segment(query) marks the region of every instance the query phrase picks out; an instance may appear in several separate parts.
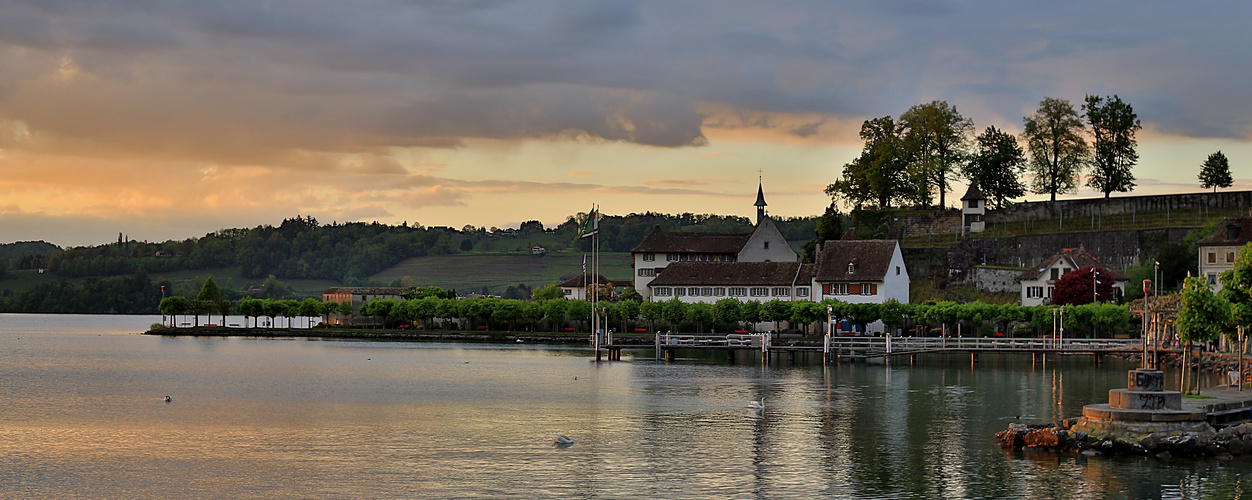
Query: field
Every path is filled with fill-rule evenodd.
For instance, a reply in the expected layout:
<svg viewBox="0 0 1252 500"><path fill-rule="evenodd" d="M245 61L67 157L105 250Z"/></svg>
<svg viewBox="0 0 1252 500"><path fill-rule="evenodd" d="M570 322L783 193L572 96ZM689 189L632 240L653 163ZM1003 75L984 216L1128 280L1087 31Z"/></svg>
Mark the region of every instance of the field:
<svg viewBox="0 0 1252 500"><path fill-rule="evenodd" d="M543 256L521 255L477 254L409 258L369 279L385 284L397 279L410 278L402 281L404 285L426 286L431 285L457 289L461 293L468 291L478 291L487 286L492 293L498 293L508 286L515 286L521 282L535 288L558 280L562 275L582 272L583 254L570 252ZM602 253L601 274L611 280L624 280L633 279L629 253Z"/></svg>

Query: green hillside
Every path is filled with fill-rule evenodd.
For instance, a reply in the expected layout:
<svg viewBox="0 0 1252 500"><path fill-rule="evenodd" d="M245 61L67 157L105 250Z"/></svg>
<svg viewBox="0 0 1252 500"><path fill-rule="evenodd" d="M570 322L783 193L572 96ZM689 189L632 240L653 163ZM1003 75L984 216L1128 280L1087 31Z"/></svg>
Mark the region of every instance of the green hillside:
<svg viewBox="0 0 1252 500"><path fill-rule="evenodd" d="M565 274L582 272L583 254L570 252L543 256L487 254L466 254L409 258L384 271L369 277L373 281L386 284L400 278L403 285L427 286L432 285L456 289L460 292L481 290L485 285L494 293L498 293L506 287L523 283L534 288L555 281ZM610 279L632 280L630 254L624 253L601 253L601 274Z"/></svg>

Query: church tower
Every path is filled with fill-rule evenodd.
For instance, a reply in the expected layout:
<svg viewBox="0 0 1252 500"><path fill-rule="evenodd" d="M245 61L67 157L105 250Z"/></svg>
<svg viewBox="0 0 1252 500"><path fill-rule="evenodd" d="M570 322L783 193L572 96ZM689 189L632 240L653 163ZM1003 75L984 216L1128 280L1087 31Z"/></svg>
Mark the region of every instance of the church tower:
<svg viewBox="0 0 1252 500"><path fill-rule="evenodd" d="M756 206L757 214L756 223L759 225L765 216L765 208L767 204L764 199L763 190L761 179L759 179L758 188L758 197L754 205Z"/></svg>

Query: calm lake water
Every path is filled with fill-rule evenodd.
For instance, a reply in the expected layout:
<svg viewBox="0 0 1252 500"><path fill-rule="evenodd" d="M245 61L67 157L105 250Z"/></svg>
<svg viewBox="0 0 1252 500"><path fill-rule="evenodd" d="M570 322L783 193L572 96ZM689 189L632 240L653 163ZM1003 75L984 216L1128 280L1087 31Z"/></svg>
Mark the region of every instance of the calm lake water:
<svg viewBox="0 0 1252 500"><path fill-rule="evenodd" d="M966 356L924 357L916 364L762 364L742 354L738 365L727 365L723 356L681 352L678 362L656 363L650 350L627 352L624 361L593 363L589 350L563 347L225 338L167 338L136 335L161 317L0 315L0 498L1158 498L1239 498L1252 475L1252 460L1162 460L1138 457L1094 457L1006 451L996 446L991 434L1016 421L1032 422L1079 415L1083 404L1107 401L1107 389L1124 386L1129 364L1113 359L1096 369L1088 357L1054 358L1033 367L1029 356L985 356L974 366ZM551 447L558 432L576 440L568 449ZM764 411L746 408L749 401L765 397Z"/></svg>

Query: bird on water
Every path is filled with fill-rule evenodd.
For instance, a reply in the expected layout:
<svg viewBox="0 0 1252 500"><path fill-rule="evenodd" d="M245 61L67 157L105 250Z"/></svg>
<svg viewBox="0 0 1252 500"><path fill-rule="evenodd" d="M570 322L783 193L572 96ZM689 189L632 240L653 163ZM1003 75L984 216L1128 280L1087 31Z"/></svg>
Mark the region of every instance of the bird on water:
<svg viewBox="0 0 1252 500"><path fill-rule="evenodd" d="M563 434L557 434L554 439L553 443L553 447L561 448L565 448L574 445L574 440Z"/></svg>
<svg viewBox="0 0 1252 500"><path fill-rule="evenodd" d="M764 398L758 401L754 400L749 402L748 407L753 409L762 410L765 408Z"/></svg>

